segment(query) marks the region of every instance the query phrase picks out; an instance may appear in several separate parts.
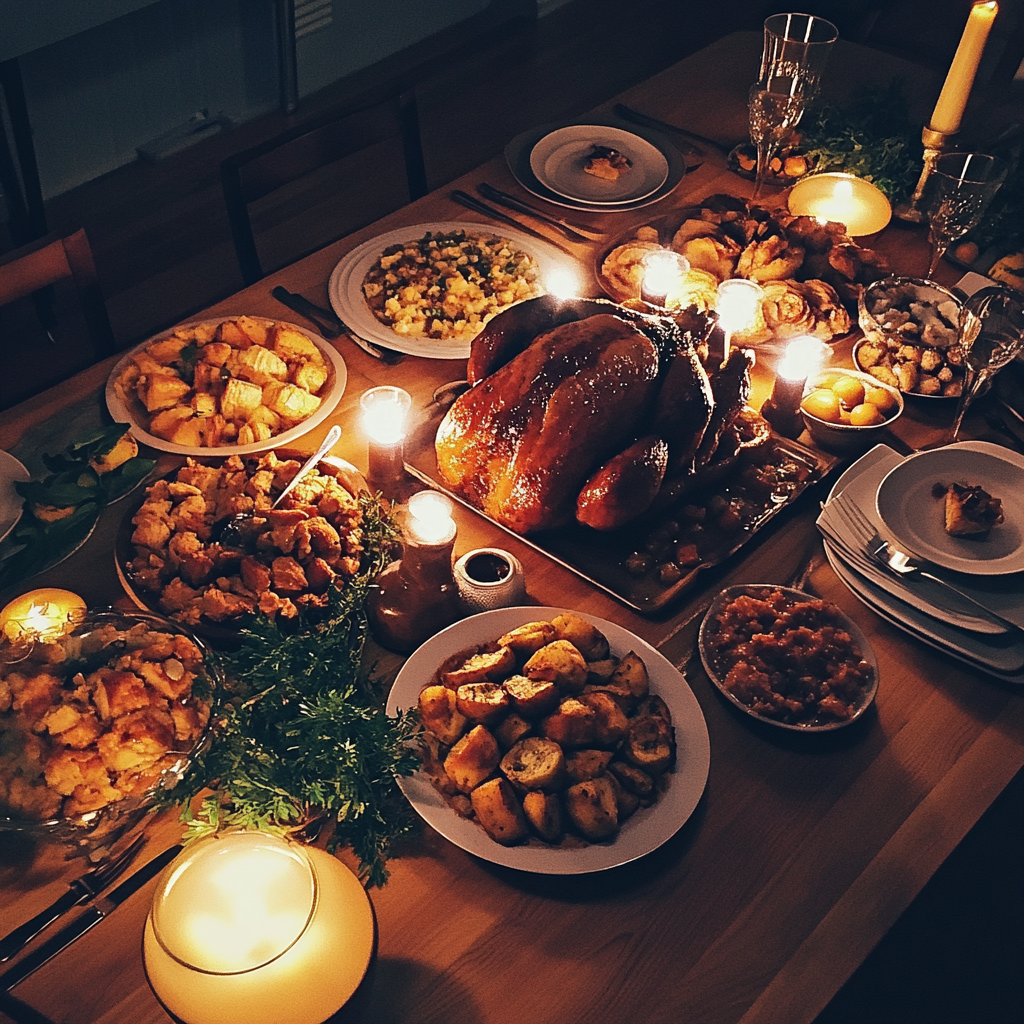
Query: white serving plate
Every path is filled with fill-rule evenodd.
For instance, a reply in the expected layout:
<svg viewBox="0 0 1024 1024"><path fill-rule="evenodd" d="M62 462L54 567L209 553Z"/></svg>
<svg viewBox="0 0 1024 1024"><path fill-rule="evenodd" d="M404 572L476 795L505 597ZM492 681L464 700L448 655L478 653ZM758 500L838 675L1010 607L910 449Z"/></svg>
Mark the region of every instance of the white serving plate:
<svg viewBox="0 0 1024 1024"><path fill-rule="evenodd" d="M329 373L328 379L320 393L321 404L313 414L294 426L265 440L246 445L229 445L214 447L195 447L176 444L149 433L134 411L134 403L116 382L133 355L154 342L170 336L179 328L211 323L221 323L246 314L212 319L189 321L154 336L124 354L112 370L106 386L106 404L115 422L129 424L133 435L137 440L155 449L185 456L214 456L241 455L265 452L278 447L287 447L325 420L334 410L343 396L347 381L347 368L339 352L327 341L318 335L300 326L285 321L253 316L249 318L264 323L283 323L309 338L324 355Z"/></svg>
<svg viewBox="0 0 1024 1024"><path fill-rule="evenodd" d="M489 862L529 872L548 874L580 874L599 871L626 864L660 847L685 824L701 798L710 768L710 742L704 717L686 678L656 649L623 627L591 615L576 612L595 625L608 639L613 655L620 656L635 650L647 667L652 692L661 697L669 707L677 745L677 763L668 776L668 786L651 808L639 808L624 824L614 839L573 848L551 847L534 838L520 846L505 847L492 840L477 823L459 816L445 801L425 772L399 779L399 784L415 809L431 827L459 847ZM399 710L416 706L420 692L448 656L492 640L527 622L551 619L567 609L523 605L484 612L456 623L428 640L410 656L397 677L387 700L387 714L394 716Z"/></svg>
<svg viewBox="0 0 1024 1024"><path fill-rule="evenodd" d="M428 232L441 233L461 230L471 234L490 234L505 238L536 259L540 272L539 286L543 292L547 280L564 268L568 257L554 245L532 237L511 227L494 227L476 222L437 222L410 226L391 231L362 243L342 258L331 273L328 289L331 305L346 327L364 339L407 354L436 359L465 359L469 356L472 339L456 339L442 340L397 333L375 316L363 297L363 284L367 273L388 246L420 239Z"/></svg>
<svg viewBox="0 0 1024 1024"><path fill-rule="evenodd" d="M23 498L19 495L14 486L16 482L27 482L30 478L30 473L22 463L6 451L0 450L0 541L6 538L21 518L23 510Z"/></svg>

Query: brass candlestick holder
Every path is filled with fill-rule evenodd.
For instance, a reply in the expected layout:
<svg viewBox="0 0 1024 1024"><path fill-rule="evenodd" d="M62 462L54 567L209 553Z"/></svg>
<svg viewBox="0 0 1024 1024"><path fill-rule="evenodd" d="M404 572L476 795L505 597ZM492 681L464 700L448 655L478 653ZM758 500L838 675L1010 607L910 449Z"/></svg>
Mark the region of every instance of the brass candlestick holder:
<svg viewBox="0 0 1024 1024"><path fill-rule="evenodd" d="M922 130L922 141L924 148L922 173L908 202L902 203L895 208L895 215L901 220L912 223L921 224L926 222L927 214L920 206L927 184L939 156L952 147L949 143L956 133L946 134L925 126Z"/></svg>

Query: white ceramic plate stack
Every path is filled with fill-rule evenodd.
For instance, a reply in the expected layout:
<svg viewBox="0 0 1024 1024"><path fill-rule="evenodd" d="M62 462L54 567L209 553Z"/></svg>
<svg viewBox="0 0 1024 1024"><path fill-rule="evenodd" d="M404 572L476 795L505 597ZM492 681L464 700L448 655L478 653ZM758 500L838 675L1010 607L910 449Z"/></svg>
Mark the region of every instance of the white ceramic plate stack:
<svg viewBox="0 0 1024 1024"><path fill-rule="evenodd" d="M628 130L608 124L539 125L515 137L505 148L506 161L519 183L531 193L554 204L571 209L605 213L635 210L656 202L668 194L678 185L686 171L686 163L679 151L665 138L656 132L632 127ZM605 180L586 172L582 167L595 145L615 149L629 160L632 166L615 181Z"/></svg>
<svg viewBox="0 0 1024 1024"><path fill-rule="evenodd" d="M885 445L875 446L837 480L818 522L858 547L832 502L841 492L856 504L886 541L927 564L927 568L972 599L961 597L941 585L919 577L898 579L825 536L825 549L834 571L859 599L883 617L920 640L976 668L1009 682L1024 683L1024 501L1024 456L989 442L971 441L904 457ZM1002 500L1004 519L985 539L952 537L944 529L943 501L931 493L936 484L954 482L976 484Z"/></svg>

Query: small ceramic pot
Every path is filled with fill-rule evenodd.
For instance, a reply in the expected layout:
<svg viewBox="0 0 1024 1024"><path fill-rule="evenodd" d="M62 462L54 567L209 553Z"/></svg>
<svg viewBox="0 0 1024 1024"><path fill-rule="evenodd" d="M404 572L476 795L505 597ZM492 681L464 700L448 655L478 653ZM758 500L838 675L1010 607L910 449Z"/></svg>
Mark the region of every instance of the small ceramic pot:
<svg viewBox="0 0 1024 1024"><path fill-rule="evenodd" d="M525 576L522 566L518 559L508 551L496 548L474 549L461 556L455 564L454 575L462 599L472 613L521 604L526 596Z"/></svg>

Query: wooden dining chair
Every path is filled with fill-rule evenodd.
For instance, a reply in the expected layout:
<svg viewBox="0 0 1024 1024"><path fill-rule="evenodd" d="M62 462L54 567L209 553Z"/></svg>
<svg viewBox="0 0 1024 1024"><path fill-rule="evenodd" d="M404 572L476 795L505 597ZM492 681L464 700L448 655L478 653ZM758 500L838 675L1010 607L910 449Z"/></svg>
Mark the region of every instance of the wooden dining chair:
<svg viewBox="0 0 1024 1024"><path fill-rule="evenodd" d="M316 238L316 246L294 246L300 251L291 256L288 262L428 192L415 98L411 89L394 93L373 104L332 114L311 124L300 125L260 145L225 159L221 165L223 191L240 270L246 284L251 284L266 276L254 235L251 204L278 193L303 178L313 178L319 170L388 141L401 143L408 196L397 196L389 209L381 208L380 182L376 174L348 171L341 186L346 194L357 191L368 195L370 202L361 209L373 215L356 224L328 224L333 231L332 238ZM283 199L278 217L279 225L286 223L297 204L294 195ZM286 241L293 244L296 236L307 236L306 230L298 225ZM316 198L315 184L311 195Z"/></svg>
<svg viewBox="0 0 1024 1024"><path fill-rule="evenodd" d="M73 283L95 353L102 358L112 354L116 346L106 306L100 286L91 247L84 228L63 236L47 236L0 257L0 306L4 306L68 279Z"/></svg>

